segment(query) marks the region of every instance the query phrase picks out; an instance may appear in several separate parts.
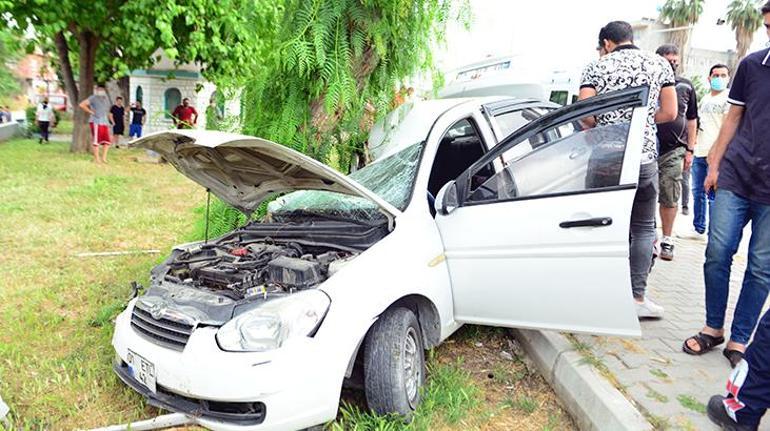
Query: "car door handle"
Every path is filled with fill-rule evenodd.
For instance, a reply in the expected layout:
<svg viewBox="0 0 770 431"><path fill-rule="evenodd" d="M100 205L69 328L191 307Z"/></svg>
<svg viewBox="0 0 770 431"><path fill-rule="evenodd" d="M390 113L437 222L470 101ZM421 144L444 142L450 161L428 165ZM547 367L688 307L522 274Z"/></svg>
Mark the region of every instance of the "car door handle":
<svg viewBox="0 0 770 431"><path fill-rule="evenodd" d="M565 221L560 223L559 226L562 228L587 227L604 227L612 225L612 217L598 217L596 218L583 219L577 220Z"/></svg>

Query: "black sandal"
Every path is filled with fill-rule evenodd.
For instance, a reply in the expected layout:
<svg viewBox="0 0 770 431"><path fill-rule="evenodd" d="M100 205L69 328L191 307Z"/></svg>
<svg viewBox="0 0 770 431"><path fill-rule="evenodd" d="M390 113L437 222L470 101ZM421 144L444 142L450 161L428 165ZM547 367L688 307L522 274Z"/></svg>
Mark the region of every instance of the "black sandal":
<svg viewBox="0 0 770 431"><path fill-rule="evenodd" d="M730 363L732 368L736 367L744 357L745 353L738 350L734 349L725 348L723 351L723 355L727 358Z"/></svg>
<svg viewBox="0 0 770 431"><path fill-rule="evenodd" d="M698 334L687 339L683 344L683 351L688 354L699 356L711 350L715 347L725 342L725 340L723 336L716 337L700 332ZM696 351L689 347L687 342L694 339L701 350Z"/></svg>

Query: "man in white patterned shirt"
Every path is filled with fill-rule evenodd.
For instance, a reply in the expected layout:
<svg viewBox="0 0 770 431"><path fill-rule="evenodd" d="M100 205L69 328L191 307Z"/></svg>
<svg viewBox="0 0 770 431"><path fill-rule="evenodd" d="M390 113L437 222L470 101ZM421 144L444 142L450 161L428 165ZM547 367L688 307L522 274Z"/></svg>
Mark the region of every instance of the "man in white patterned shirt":
<svg viewBox="0 0 770 431"><path fill-rule="evenodd" d="M639 181L631 215L630 236L630 261L632 292L636 303L637 314L640 318L663 317L663 308L646 297L645 292L652 259L655 236L655 215L658 187L656 123L664 123L674 120L677 115L677 105L674 73L667 61L660 56L643 52L633 45L633 31L631 25L622 21L613 21L602 28L599 34L599 45L600 59L589 64L583 71L579 96L581 100L597 95L632 87L648 85L650 89L648 103L649 113L645 129ZM631 121L632 109L622 109L609 112L583 122L589 127L609 125Z"/></svg>

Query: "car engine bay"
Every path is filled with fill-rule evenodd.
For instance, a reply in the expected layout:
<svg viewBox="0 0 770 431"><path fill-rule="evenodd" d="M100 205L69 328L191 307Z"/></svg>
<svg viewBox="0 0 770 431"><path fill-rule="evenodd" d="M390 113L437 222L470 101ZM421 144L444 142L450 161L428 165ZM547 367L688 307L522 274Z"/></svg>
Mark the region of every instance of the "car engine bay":
<svg viewBox="0 0 770 431"><path fill-rule="evenodd" d="M388 231L386 224L365 224L326 220L316 220L297 223L284 222L268 223L253 223L215 240L175 250L167 260L153 270L153 284L169 284L223 296L237 302L258 298L266 299L270 296L288 294L303 289L314 288L336 272L357 255L386 235Z"/></svg>

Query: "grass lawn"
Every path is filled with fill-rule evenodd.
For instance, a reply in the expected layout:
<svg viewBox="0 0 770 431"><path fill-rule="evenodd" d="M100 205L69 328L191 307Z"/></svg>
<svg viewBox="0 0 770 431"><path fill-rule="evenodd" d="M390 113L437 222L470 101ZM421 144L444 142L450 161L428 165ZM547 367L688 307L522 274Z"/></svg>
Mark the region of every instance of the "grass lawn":
<svg viewBox="0 0 770 431"><path fill-rule="evenodd" d="M25 429L84 429L146 418L161 412L144 404L143 399L122 385L111 371L113 317L122 309L130 293L129 283L134 280L146 285L150 268L168 252L171 245L189 240L197 216L196 211L206 200L202 189L166 165L136 163L134 158L143 154L135 150L110 150L110 165L94 165L87 154L74 155L68 152L68 143L37 144L33 139L0 143L0 190L4 191L0 206L0 244L4 249L0 259L0 393L11 408L15 425ZM515 343L502 330L466 327L430 355L430 379L423 404L411 425L366 413L360 392L345 391L340 416L329 428L340 430L442 429L449 430L484 429L549 430L575 429L573 424L556 402L551 390L539 376L531 372L516 352ZM158 248L161 255L142 254L107 257L75 257L78 252L122 251ZM500 357L503 350L514 353L513 359Z"/></svg>

